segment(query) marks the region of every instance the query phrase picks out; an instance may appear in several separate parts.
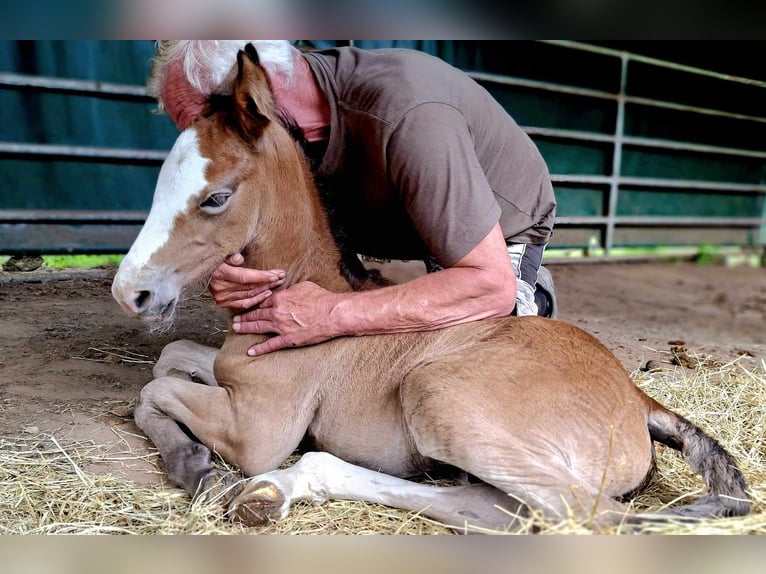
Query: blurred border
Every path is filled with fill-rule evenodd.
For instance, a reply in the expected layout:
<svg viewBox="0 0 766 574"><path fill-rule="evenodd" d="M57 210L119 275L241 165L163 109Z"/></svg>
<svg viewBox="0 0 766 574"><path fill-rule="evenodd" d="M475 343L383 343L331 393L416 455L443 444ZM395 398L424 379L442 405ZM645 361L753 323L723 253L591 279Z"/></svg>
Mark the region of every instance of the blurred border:
<svg viewBox="0 0 766 574"><path fill-rule="evenodd" d="M292 38L443 39L475 39L560 38L596 40L687 39L762 39L766 33L761 23L766 9L766 4L757 2L705 0L437 0L26 0L22 2L5 2L0 20L0 37L8 39L86 39L223 38L245 37L256 39Z"/></svg>
<svg viewBox="0 0 766 574"><path fill-rule="evenodd" d="M243 572L335 574L485 574L540 574L555 573L578 574L641 574L654 571L703 574L726 572L753 574L762 572L765 550L761 540L751 537L580 537L401 537L253 537L231 538L108 538L58 537L0 538L0 549L3 555L3 572L30 574L134 574L138 572L149 574L209 574L213 572Z"/></svg>

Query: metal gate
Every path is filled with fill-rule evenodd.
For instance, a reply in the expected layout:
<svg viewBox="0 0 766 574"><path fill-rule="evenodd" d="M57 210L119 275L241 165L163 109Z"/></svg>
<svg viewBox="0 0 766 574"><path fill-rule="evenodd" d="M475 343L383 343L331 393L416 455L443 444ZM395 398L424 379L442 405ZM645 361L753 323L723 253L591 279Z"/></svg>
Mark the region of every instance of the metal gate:
<svg viewBox="0 0 766 574"><path fill-rule="evenodd" d="M609 251L620 245L766 245L766 114L762 112L766 83L599 46L572 42L431 42L408 43L461 67L491 92L535 140L549 164L559 205L554 246L586 246L595 240ZM123 252L130 245L148 210L158 167L176 134L167 118L150 114L152 105L135 73L119 82L26 75L16 70L0 73L0 104L5 116L0 139L0 253ZM60 120L74 130L85 113L97 134L80 133L80 142L64 129L61 141L51 141L52 135L37 125L36 141L16 141L6 134L8 122L37 122L29 108L47 111L47 105L57 105L69 114ZM93 53L122 51L121 58L139 58L146 71L152 48L149 42L62 43L88 46ZM74 101L102 102L98 109L71 107ZM109 142L142 141L147 147L112 146Z"/></svg>

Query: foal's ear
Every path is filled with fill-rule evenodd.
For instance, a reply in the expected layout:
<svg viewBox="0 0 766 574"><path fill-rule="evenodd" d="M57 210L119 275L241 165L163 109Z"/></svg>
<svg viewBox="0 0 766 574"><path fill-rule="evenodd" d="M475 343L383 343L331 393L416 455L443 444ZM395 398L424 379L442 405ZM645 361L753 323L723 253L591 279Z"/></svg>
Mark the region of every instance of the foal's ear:
<svg viewBox="0 0 766 574"><path fill-rule="evenodd" d="M260 64L260 59L254 46L248 42L244 50L239 51L237 57L238 72L234 87L236 119L240 128L251 137L257 137L269 122L276 117L275 108L276 108L270 83L264 68Z"/></svg>

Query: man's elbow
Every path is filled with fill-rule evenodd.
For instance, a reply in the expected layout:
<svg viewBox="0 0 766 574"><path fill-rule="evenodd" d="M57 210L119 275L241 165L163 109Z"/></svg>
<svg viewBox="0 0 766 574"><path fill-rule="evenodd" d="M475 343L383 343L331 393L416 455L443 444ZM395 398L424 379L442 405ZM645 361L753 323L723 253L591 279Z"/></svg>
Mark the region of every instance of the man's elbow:
<svg viewBox="0 0 766 574"><path fill-rule="evenodd" d="M487 301L487 309L491 314L491 318L504 317L509 316L515 308L517 287L516 286L516 279L512 272L509 274L501 274L492 278L486 292L488 296Z"/></svg>

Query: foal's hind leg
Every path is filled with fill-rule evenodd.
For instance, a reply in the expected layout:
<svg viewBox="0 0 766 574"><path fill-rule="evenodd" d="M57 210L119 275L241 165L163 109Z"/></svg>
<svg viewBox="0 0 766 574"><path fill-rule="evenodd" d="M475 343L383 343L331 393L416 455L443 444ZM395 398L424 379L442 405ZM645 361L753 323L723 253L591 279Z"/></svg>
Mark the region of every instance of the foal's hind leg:
<svg viewBox="0 0 766 574"><path fill-rule="evenodd" d="M542 511L546 517L558 520L571 518L595 527L602 527L621 522L627 511L627 506L616 501L603 486L608 481L589 466L600 464L589 460L585 465L543 424L529 415L524 405L535 405L534 401L520 396L517 405L488 384L483 388L481 381L472 380L472 372L458 372L463 363L447 365L433 363L410 374L402 386L401 397L406 423L420 455L444 462L466 471L526 504L530 508ZM444 373L452 373L454 378L447 377ZM491 381L488 375L481 380ZM580 466L586 466L586 474Z"/></svg>
<svg viewBox="0 0 766 574"><path fill-rule="evenodd" d="M306 454L293 466L283 470L272 471L250 479L242 492L232 501L229 510L248 524L259 524L272 519L285 518L294 501L310 500L318 504L330 499L366 501L415 512L436 520L461 532L478 532L490 530L505 530L513 523L520 504L487 483L448 487L440 487L416 483L350 464L328 453L312 452Z"/></svg>

